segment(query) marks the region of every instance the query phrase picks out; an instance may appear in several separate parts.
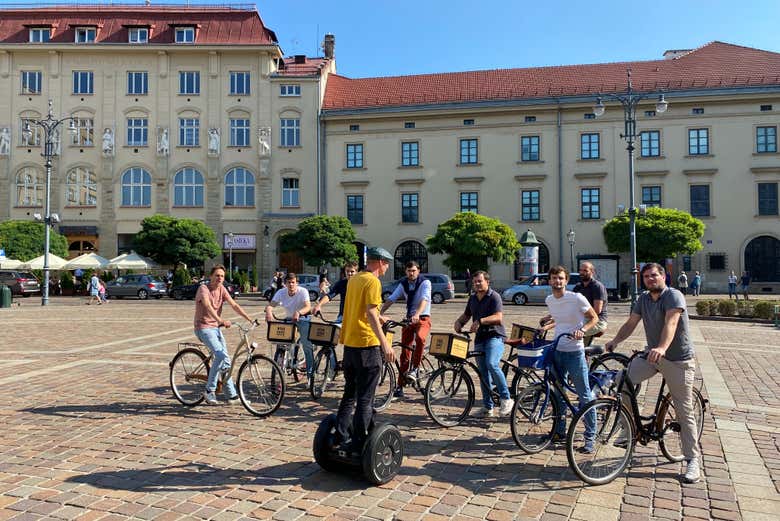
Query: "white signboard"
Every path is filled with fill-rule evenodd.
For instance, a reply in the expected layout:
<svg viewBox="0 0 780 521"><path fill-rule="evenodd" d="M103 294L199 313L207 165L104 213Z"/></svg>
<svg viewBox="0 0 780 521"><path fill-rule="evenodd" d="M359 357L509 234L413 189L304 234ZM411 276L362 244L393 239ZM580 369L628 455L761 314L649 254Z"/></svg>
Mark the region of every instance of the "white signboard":
<svg viewBox="0 0 780 521"><path fill-rule="evenodd" d="M596 258L592 259L584 258L579 258L580 263L586 261L593 264L595 271L595 278L604 284L607 290L618 290L618 259L602 258Z"/></svg>
<svg viewBox="0 0 780 521"><path fill-rule="evenodd" d="M232 250L256 250L256 236L253 234L235 234L232 238ZM231 239L228 234L223 234L223 249L227 250L231 248Z"/></svg>

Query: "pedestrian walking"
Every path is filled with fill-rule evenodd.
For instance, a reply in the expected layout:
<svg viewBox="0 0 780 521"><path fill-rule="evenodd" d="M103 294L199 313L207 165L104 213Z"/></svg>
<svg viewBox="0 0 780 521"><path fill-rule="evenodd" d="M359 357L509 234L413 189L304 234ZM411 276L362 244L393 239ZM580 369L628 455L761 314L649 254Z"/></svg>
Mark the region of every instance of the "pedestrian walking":
<svg viewBox="0 0 780 521"><path fill-rule="evenodd" d="M728 285L729 299L731 299L732 293L738 302L738 298L737 287L738 278L734 273L733 269L728 277Z"/></svg>
<svg viewBox="0 0 780 521"><path fill-rule="evenodd" d="M701 286L702 278L699 271L696 271L690 285L692 292L693 296L699 296Z"/></svg>
<svg viewBox="0 0 780 521"><path fill-rule="evenodd" d="M687 275L685 271L682 271L678 278L678 285L680 292L684 295L688 294L687 293L688 283L688 279Z"/></svg>
<svg viewBox="0 0 780 521"><path fill-rule="evenodd" d="M741 279L741 291L743 295L745 300L749 300L749 289L751 281L751 278L748 271L743 271Z"/></svg>
<svg viewBox="0 0 780 521"><path fill-rule="evenodd" d="M100 285L99 272L95 271L92 275L89 284L89 290L90 298L86 304L89 305L95 300L99 306L103 303L99 296Z"/></svg>

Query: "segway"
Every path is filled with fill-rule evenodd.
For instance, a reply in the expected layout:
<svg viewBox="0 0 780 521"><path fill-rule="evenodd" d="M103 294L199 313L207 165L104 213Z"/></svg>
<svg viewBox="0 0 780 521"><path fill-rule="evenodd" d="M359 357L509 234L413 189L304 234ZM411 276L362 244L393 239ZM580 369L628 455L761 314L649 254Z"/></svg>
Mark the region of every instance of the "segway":
<svg viewBox="0 0 780 521"><path fill-rule="evenodd" d="M360 452L346 453L338 444L340 436L337 431L337 414L330 414L321 423L316 432L313 443L313 450L315 461L325 470L331 472L340 472L347 470L354 472L359 472L370 482L375 485L383 484L393 479L398 472L402 464L404 455L404 446L400 431L396 426L385 423L371 423L368 436Z"/></svg>

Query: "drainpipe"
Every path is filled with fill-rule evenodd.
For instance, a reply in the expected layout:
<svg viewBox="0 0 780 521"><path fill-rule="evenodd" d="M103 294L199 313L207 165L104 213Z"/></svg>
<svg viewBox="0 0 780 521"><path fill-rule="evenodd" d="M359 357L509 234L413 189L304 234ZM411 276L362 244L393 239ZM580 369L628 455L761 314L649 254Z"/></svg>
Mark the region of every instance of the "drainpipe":
<svg viewBox="0 0 780 521"><path fill-rule="evenodd" d="M317 111L317 136L316 161L317 165L316 169L317 181L317 215L321 215L323 213L322 204L321 159L322 146L321 119L321 83L322 79L320 75L317 84L317 97L316 101Z"/></svg>
<svg viewBox="0 0 780 521"><path fill-rule="evenodd" d="M564 198L563 175L563 169L562 160L563 156L562 133L562 108L558 100L557 121L557 152L558 170L557 174L558 192L558 229L558 239L559 265L563 265L564 237L564 225L563 221L564 215Z"/></svg>

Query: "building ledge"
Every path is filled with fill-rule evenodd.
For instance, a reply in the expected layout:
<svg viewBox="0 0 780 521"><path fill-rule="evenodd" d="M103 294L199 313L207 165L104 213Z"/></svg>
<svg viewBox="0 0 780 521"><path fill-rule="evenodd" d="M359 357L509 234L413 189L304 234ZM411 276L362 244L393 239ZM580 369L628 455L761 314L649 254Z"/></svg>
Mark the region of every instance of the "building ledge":
<svg viewBox="0 0 780 521"><path fill-rule="evenodd" d="M404 178L396 179L395 182L398 185L419 185L425 183L425 178L420 177L416 178Z"/></svg>
<svg viewBox="0 0 780 521"><path fill-rule="evenodd" d="M645 171L638 171L634 174L639 177L663 176L669 175L670 171L668 170L649 170Z"/></svg>
<svg viewBox="0 0 780 521"><path fill-rule="evenodd" d="M718 168L712 168L710 169L685 169L682 171L684 175L713 175L718 172Z"/></svg>
<svg viewBox="0 0 780 521"><path fill-rule="evenodd" d="M547 178L547 174L527 174L523 175L514 175L514 179L519 182L532 181L542 181Z"/></svg>
<svg viewBox="0 0 780 521"><path fill-rule="evenodd" d="M751 167L750 170L753 174L774 173L780 173L780 165L776 166L758 167Z"/></svg>
<svg viewBox="0 0 780 521"><path fill-rule="evenodd" d="M481 183L486 178L483 176L462 176L460 177L455 177L454 180L457 183Z"/></svg>
<svg viewBox="0 0 780 521"><path fill-rule="evenodd" d="M365 187L369 185L369 180L344 180L340 182L340 185L344 187Z"/></svg>
<svg viewBox="0 0 780 521"><path fill-rule="evenodd" d="M606 172L594 172L590 173L574 173L574 177L578 179L597 179L604 178L609 174Z"/></svg>

